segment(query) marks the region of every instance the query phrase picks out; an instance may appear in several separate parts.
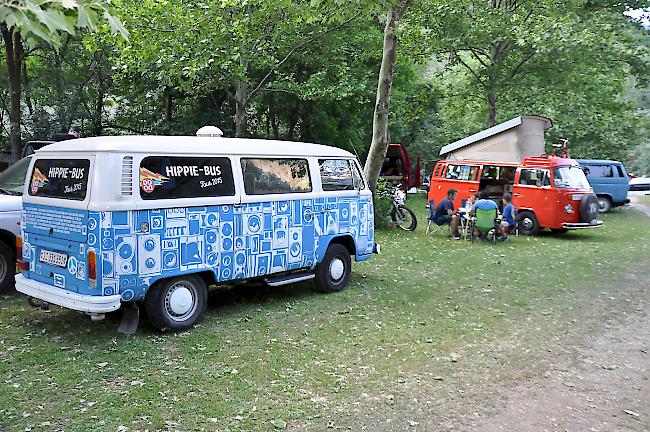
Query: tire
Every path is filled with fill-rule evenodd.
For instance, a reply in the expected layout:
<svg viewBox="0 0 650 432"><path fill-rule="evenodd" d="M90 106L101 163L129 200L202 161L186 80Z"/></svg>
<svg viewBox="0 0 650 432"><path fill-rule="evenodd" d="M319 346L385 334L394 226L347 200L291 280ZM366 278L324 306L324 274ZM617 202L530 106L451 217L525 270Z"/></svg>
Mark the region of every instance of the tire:
<svg viewBox="0 0 650 432"><path fill-rule="evenodd" d="M539 224L534 213L530 211L521 211L518 217L518 223L519 227L518 229L520 234L530 236L539 234L540 230Z"/></svg>
<svg viewBox="0 0 650 432"><path fill-rule="evenodd" d="M207 306L207 288L205 282L199 277L188 275L162 280L150 288L145 297L145 309L150 322L158 329L162 331L170 331L174 332L188 329L199 322Z"/></svg>
<svg viewBox="0 0 650 432"><path fill-rule="evenodd" d="M15 264L15 255L14 250L9 247L6 243L0 241L0 294L7 294L14 286L16 265Z"/></svg>
<svg viewBox="0 0 650 432"><path fill-rule="evenodd" d="M598 213L606 213L610 211L612 207L612 200L609 198L605 196L599 196L597 197L598 203Z"/></svg>
<svg viewBox="0 0 650 432"><path fill-rule="evenodd" d="M414 212L404 205L400 205L392 211L391 217L398 226L404 230L409 231L414 231L417 226L417 220Z"/></svg>
<svg viewBox="0 0 650 432"><path fill-rule="evenodd" d="M350 277L351 271L351 258L348 249L343 245L336 243L331 243L328 248L322 262L316 267L315 278L316 286L319 291L326 293L341 291L346 287Z"/></svg>
<svg viewBox="0 0 650 432"><path fill-rule="evenodd" d="M582 222L587 223L593 223L597 220L598 210L598 198L593 194L589 194L583 196L580 202L579 209L579 215Z"/></svg>

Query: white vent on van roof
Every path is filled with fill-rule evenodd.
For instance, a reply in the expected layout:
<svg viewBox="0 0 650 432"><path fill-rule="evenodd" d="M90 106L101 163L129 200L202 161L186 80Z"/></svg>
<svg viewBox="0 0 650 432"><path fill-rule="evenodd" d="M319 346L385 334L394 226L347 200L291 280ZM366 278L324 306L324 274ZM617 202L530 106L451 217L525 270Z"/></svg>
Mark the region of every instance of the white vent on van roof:
<svg viewBox="0 0 650 432"><path fill-rule="evenodd" d="M221 137L223 136L223 132L218 127L209 125L208 126L204 126L197 130L196 135L198 137Z"/></svg>
<svg viewBox="0 0 650 432"><path fill-rule="evenodd" d="M122 161L121 180L121 196L131 196L133 192L133 185L132 181L133 177L133 156L125 156Z"/></svg>

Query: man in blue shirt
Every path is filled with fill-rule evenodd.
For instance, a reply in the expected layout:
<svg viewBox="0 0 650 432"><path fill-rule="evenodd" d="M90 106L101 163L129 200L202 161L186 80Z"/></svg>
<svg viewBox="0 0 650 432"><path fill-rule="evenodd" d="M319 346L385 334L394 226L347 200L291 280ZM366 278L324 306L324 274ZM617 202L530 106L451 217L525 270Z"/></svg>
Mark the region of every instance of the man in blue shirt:
<svg viewBox="0 0 650 432"><path fill-rule="evenodd" d="M485 211L496 210L498 215L498 207L495 201L488 199L489 195L487 191L483 190L479 192L479 200L475 202L470 211L470 216L474 216L477 208ZM507 235L505 234L504 229L500 224L496 224L495 228L496 230L504 241L507 239Z"/></svg>
<svg viewBox="0 0 650 432"><path fill-rule="evenodd" d="M446 198L442 199L436 208L434 214L432 221L440 226L447 224L449 224L452 232L455 239L460 239L460 234L458 231L459 223L460 219L458 214L454 207L453 201L457 198L457 190L453 189L449 189Z"/></svg>
<svg viewBox="0 0 650 432"><path fill-rule="evenodd" d="M503 218L501 224L503 227L505 232L510 233L516 222L517 211L512 203L512 197L510 193L505 193L503 197L503 204L504 206L502 214Z"/></svg>

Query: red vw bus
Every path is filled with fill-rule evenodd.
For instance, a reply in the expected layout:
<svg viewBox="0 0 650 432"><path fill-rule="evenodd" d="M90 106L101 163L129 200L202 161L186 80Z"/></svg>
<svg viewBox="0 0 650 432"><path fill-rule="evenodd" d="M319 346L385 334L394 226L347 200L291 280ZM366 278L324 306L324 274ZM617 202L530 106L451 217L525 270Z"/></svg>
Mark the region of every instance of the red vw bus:
<svg viewBox="0 0 650 432"><path fill-rule="evenodd" d="M435 205L447 195L447 191L452 188L459 191L457 201L453 203L457 209L470 195L485 189L501 209L501 200L504 193L508 192L512 194L514 204L519 214L519 231L526 235L534 235L546 228L556 232L564 232L568 230L601 227L602 221L597 220L597 199L577 161L568 158L544 155L539 157L525 157L522 163L441 160L436 164L431 177L431 185L428 197L429 201L433 200Z"/></svg>

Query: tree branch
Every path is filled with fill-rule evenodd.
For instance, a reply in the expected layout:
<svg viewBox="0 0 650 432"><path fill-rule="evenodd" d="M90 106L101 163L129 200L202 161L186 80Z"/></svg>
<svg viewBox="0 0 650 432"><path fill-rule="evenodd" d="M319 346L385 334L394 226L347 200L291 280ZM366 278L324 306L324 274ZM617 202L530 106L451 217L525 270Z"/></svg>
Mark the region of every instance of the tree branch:
<svg viewBox="0 0 650 432"><path fill-rule="evenodd" d="M517 73L518 73L520 68L533 57L536 53L535 51L532 51L512 70L511 74L511 78L514 78Z"/></svg>
<svg viewBox="0 0 650 432"><path fill-rule="evenodd" d="M256 95L260 90L268 81L274 72L291 58L293 54L302 48L327 34L335 31L345 26L357 18L361 14L357 12L354 16L338 25L326 30L311 37L299 44L295 46L286 54L284 58L273 66L256 86L249 94L246 100L246 102Z"/></svg>
<svg viewBox="0 0 650 432"><path fill-rule="evenodd" d="M454 51L454 55L459 62L472 73L477 80L478 84L482 86L483 88L487 88L483 81L477 73L464 61L463 60L458 53Z"/></svg>

